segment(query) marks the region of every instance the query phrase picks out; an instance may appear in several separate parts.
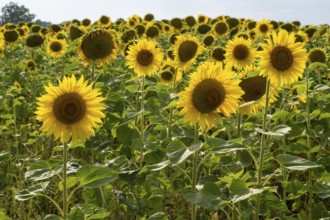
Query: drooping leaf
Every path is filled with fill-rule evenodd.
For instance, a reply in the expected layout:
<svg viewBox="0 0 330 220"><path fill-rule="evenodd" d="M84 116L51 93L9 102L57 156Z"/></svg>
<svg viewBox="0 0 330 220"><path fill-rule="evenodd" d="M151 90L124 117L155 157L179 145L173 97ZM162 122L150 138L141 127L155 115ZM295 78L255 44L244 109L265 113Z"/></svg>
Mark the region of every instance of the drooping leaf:
<svg viewBox="0 0 330 220"><path fill-rule="evenodd" d="M157 171L162 169L166 167L170 164L170 160L166 160L161 162L160 163L147 166L147 168L151 171Z"/></svg>
<svg viewBox="0 0 330 220"><path fill-rule="evenodd" d="M18 193L14 198L20 201L24 201L29 199L33 197L38 195L38 193L44 192L47 187L49 183L50 182L43 182L33 185L26 189L24 189Z"/></svg>
<svg viewBox="0 0 330 220"><path fill-rule="evenodd" d="M320 167L320 165L316 163L300 157L288 154L281 154L276 157L276 158L280 163L281 165L290 170L295 170L304 171L308 169Z"/></svg>
<svg viewBox="0 0 330 220"><path fill-rule="evenodd" d="M168 220L168 218L167 218L165 213L163 212L158 212L150 216L147 220Z"/></svg>
<svg viewBox="0 0 330 220"><path fill-rule="evenodd" d="M244 145L234 142L227 141L219 138L209 138L206 142L206 143L210 148L213 153L218 154L223 154L240 150L245 150L246 148Z"/></svg>
<svg viewBox="0 0 330 220"><path fill-rule="evenodd" d="M184 143L177 139L175 139L175 140L169 143L167 147L167 152L166 152L172 165L174 165L174 166L179 164L189 157L189 156L202 147L202 142L200 141L198 141L194 143L188 148L186 147Z"/></svg>
<svg viewBox="0 0 330 220"><path fill-rule="evenodd" d="M80 179L80 185L85 188L90 188L99 187L107 184L116 180L117 178L117 172L105 167L96 166L90 165L89 165L81 167L77 172L77 175Z"/></svg>
<svg viewBox="0 0 330 220"><path fill-rule="evenodd" d="M221 193L220 188L215 183L210 182L206 183L205 183L201 191L196 192L191 191L193 190L183 191L183 196L187 201L191 203L196 204L201 207L214 210L218 209L221 198L220 199Z"/></svg>
<svg viewBox="0 0 330 220"><path fill-rule="evenodd" d="M54 214L50 214L46 215L43 219L44 220L61 220L63 219L59 216Z"/></svg>

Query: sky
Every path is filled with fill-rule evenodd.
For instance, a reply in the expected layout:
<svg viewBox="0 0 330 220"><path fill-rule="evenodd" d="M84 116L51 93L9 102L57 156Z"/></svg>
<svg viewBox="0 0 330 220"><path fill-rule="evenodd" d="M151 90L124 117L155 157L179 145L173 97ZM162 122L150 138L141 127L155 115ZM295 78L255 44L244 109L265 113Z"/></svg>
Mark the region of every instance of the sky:
<svg viewBox="0 0 330 220"><path fill-rule="evenodd" d="M330 24L330 0L0 0L0 8L12 1L29 9L31 14L35 14L37 19L54 23L59 23L75 19L81 20L87 17L93 21L98 20L103 15L107 15L114 21L119 18L126 19L136 14L142 17L148 13L152 13L157 20L166 19L170 19L176 17L183 18L189 15L197 17L200 14L206 15L212 18L221 15L227 15L238 18L248 18L256 20L267 19L288 22L298 20L304 25L311 25Z"/></svg>

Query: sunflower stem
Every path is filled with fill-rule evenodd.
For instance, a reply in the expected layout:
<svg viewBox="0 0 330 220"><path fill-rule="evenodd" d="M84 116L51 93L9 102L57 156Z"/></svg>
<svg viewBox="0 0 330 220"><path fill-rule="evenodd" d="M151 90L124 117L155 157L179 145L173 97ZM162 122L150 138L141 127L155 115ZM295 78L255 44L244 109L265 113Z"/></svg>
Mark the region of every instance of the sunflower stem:
<svg viewBox="0 0 330 220"><path fill-rule="evenodd" d="M237 137L239 138L241 134L241 126L242 118L242 114L239 110L237 113Z"/></svg>
<svg viewBox="0 0 330 220"><path fill-rule="evenodd" d="M63 151L63 216L64 220L67 220L68 218L68 202L67 197L68 199L67 184L67 153L68 145L65 141Z"/></svg>
<svg viewBox="0 0 330 220"><path fill-rule="evenodd" d="M192 189L195 193L196 192L197 178L197 172L198 174L197 166L198 154L198 150L194 152L193 157L192 177ZM197 204L192 204L191 218L192 220L196 220L197 216ZM194 133L194 141L195 143L198 139L198 129L197 124L195 124Z"/></svg>
<svg viewBox="0 0 330 220"><path fill-rule="evenodd" d="M167 134L167 138L170 138L171 136L171 128L172 124L173 112L173 107L170 108L170 113L168 125ZM173 86L171 91L172 93L175 92L176 85L176 81L177 67L175 70L173 82Z"/></svg>
<svg viewBox="0 0 330 220"><path fill-rule="evenodd" d="M140 138L144 146L144 94L144 86L145 76L142 76L141 89L141 113L140 130ZM140 151L140 170L143 166L143 146L141 146Z"/></svg>
<svg viewBox="0 0 330 220"><path fill-rule="evenodd" d="M312 161L312 155L311 151L312 147L310 133L311 122L310 109L309 87L309 71L307 70L305 71L306 83L306 98L307 96L306 105L306 131L308 151L308 160ZM312 189L313 181L312 183L313 174L311 169L309 169L308 172L308 207L309 219L312 219L312 206L313 200Z"/></svg>
<svg viewBox="0 0 330 220"><path fill-rule="evenodd" d="M257 172L257 187L261 187L262 185L262 174L264 155L266 138L266 134L262 132L261 136L261 140L260 155L259 164ZM262 131L265 132L266 132L267 122L268 108L269 104L269 99L270 81L268 78L266 85L266 99L264 112L263 116ZM255 218L253 219L258 220L259 218L260 206L261 194L258 194L256 198L256 207Z"/></svg>
<svg viewBox="0 0 330 220"><path fill-rule="evenodd" d="M92 66L91 79L91 80L94 86L95 71L95 62L93 59Z"/></svg>

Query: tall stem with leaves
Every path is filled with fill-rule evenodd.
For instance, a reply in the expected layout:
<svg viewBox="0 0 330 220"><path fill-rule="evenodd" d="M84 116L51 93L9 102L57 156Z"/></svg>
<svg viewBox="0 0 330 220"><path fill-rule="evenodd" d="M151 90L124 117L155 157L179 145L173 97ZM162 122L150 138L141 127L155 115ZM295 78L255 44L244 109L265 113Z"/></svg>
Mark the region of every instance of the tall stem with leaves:
<svg viewBox="0 0 330 220"><path fill-rule="evenodd" d="M309 87L309 70L307 69L305 70L306 92L306 98L307 96L306 105L306 133L307 137L308 155L308 160L312 161L312 155L311 151L312 147L310 133L311 124L310 107ZM312 205L313 201L312 188L312 184L313 174L311 169L309 169L308 172L308 203L309 219L312 219Z"/></svg>
<svg viewBox="0 0 330 220"><path fill-rule="evenodd" d="M144 143L144 98L145 94L144 86L145 76L142 76L141 83L141 112L140 129L140 138L143 143ZM140 166L138 167L142 168L143 166L143 156L144 158L143 151L143 146L141 146L140 151Z"/></svg>
<svg viewBox="0 0 330 220"><path fill-rule="evenodd" d="M267 119L269 103L270 96L269 92L270 88L270 81L268 78L266 85L266 99L264 111L263 116L262 128L261 141L259 161L259 165L257 167L257 186L261 186L262 184L262 174L263 166L264 154L266 142L266 134L265 134L267 127ZM256 205L255 218L253 219L257 220L259 219L260 205L261 196L262 195L258 194L256 200Z"/></svg>
<svg viewBox="0 0 330 220"><path fill-rule="evenodd" d="M67 183L67 157L68 145L65 141L63 149L63 219L66 220L68 219L68 200Z"/></svg>
<svg viewBox="0 0 330 220"><path fill-rule="evenodd" d="M193 155L193 159L192 176L192 189L195 193L196 189L197 182L198 168L198 150L196 150ZM192 204L191 217L192 220L196 220L197 216L197 204ZM198 141L198 127L196 123L194 130L194 142Z"/></svg>
<svg viewBox="0 0 330 220"><path fill-rule="evenodd" d="M167 137L168 139L171 135L172 120L173 116L173 107L170 108L170 113L168 125L167 132ZM173 83L171 91L171 93L174 93L176 88L176 79L177 69L176 69L174 74Z"/></svg>

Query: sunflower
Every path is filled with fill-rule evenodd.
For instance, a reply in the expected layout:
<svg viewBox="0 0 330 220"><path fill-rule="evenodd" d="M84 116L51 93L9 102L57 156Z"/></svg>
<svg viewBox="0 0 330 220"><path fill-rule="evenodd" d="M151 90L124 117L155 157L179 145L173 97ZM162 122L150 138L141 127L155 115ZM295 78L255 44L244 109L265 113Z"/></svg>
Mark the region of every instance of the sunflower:
<svg viewBox="0 0 330 220"><path fill-rule="evenodd" d="M105 15L102 15L97 22L98 24L99 25L103 27L106 27L110 25L111 23L110 17Z"/></svg>
<svg viewBox="0 0 330 220"><path fill-rule="evenodd" d="M261 36L267 36L271 33L273 29L273 24L272 26L271 21L265 19L261 19L263 20L257 22L256 27L254 30L255 30L255 32Z"/></svg>
<svg viewBox="0 0 330 220"><path fill-rule="evenodd" d="M225 60L225 56L226 50L222 47L218 47L214 48L211 52L211 58L216 61L219 61L220 62Z"/></svg>
<svg viewBox="0 0 330 220"><path fill-rule="evenodd" d="M174 56L177 63L177 66L183 70L185 72L187 72L190 68L196 61L196 58L201 52L204 48L202 47L200 43L195 36L187 35L188 36L182 35L178 35L180 36L176 36L176 40L174 46Z"/></svg>
<svg viewBox="0 0 330 220"><path fill-rule="evenodd" d="M29 35L26 39L26 46L30 48L34 48L42 46L42 45L44 42L44 38L40 35L36 33Z"/></svg>
<svg viewBox="0 0 330 220"><path fill-rule="evenodd" d="M54 135L56 139L60 139L62 143L69 142L71 136L71 141L74 142L79 139L84 140L90 137L94 133L94 129L97 125L97 124L102 122L101 119L105 117L104 113L102 111L106 108L101 102L105 99L99 96L101 92L97 89L92 89L92 85L87 85L87 81L82 77L77 81L73 75L72 77L64 77L63 81L59 81L59 86L54 86L49 83L49 85L45 86L46 94L38 98L38 105L36 113L38 120L43 122L41 129L49 135L55 134Z"/></svg>
<svg viewBox="0 0 330 220"><path fill-rule="evenodd" d="M35 73L37 69L36 66L36 64L34 60L28 60L26 64L26 66L29 72L31 73Z"/></svg>
<svg viewBox="0 0 330 220"><path fill-rule="evenodd" d="M141 76L145 75L150 76L157 72L163 59L163 53L159 46L154 42L150 40L144 39L142 39L134 45L129 46L129 49L127 53L126 60L126 64L129 68L133 69L135 73L139 76Z"/></svg>
<svg viewBox="0 0 330 220"><path fill-rule="evenodd" d="M319 62L322 63L326 64L328 59L327 54L325 49L321 48L314 48L310 50L308 55L308 59L309 63Z"/></svg>
<svg viewBox="0 0 330 220"><path fill-rule="evenodd" d="M205 46L206 47L210 46L214 43L215 39L215 37L211 34L206 35L203 39L203 43Z"/></svg>
<svg viewBox="0 0 330 220"><path fill-rule="evenodd" d="M260 72L256 67L250 66L245 69L243 73L242 80L239 85L245 93L242 97L242 104L246 105L240 106L240 112L248 114L253 113L259 112L263 108L265 107L266 103L266 86L267 78L262 76L256 75ZM269 103L275 102L278 94L274 86L270 84L270 96ZM244 104L249 102L250 104Z"/></svg>
<svg viewBox="0 0 330 220"><path fill-rule="evenodd" d="M46 47L47 47L47 54L48 54L53 57L57 58L63 56L65 54L66 50L67 44L65 40L53 38L49 40Z"/></svg>
<svg viewBox="0 0 330 220"><path fill-rule="evenodd" d="M302 30L298 30L295 34L295 42L307 43L309 39L308 35L304 32Z"/></svg>
<svg viewBox="0 0 330 220"><path fill-rule="evenodd" d="M261 59L259 64L260 68L260 75L267 77L271 80L271 83L276 83L280 86L286 84L290 84L298 80L299 77L302 77L303 72L305 68L307 59L307 53L303 46L305 46L299 42L296 43L294 33L287 34L289 33L284 30L280 30L277 35L274 31L271 35L272 40L267 40L268 44L262 44L263 51L259 51L259 55Z"/></svg>
<svg viewBox="0 0 330 220"><path fill-rule="evenodd" d="M80 60L82 60L84 64L89 64L93 62L98 66L102 66L107 63L110 62L116 58L117 48L116 42L115 42L113 34L110 30L98 29L92 31L85 35L81 38L77 49Z"/></svg>
<svg viewBox="0 0 330 220"><path fill-rule="evenodd" d="M177 83L182 77L182 71L175 68L175 62L172 60L168 58L162 65L161 68L159 75L161 82L165 83L166 84L173 82L175 78L175 83Z"/></svg>
<svg viewBox="0 0 330 220"><path fill-rule="evenodd" d="M235 37L234 39L227 42L226 49L226 53L225 55L226 59L225 61L227 65L230 65L235 67L239 69L241 69L252 64L254 61L256 57L256 49L252 46L252 42L250 39L246 39L239 37Z"/></svg>
<svg viewBox="0 0 330 220"><path fill-rule="evenodd" d="M192 27L194 27L196 24L197 23L195 17L193 16L187 16L184 20L187 26Z"/></svg>
<svg viewBox="0 0 330 220"><path fill-rule="evenodd" d="M19 33L15 30L6 30L3 34L5 42L7 43L5 44L11 45L15 44L19 39Z"/></svg>
<svg viewBox="0 0 330 220"><path fill-rule="evenodd" d="M229 30L229 27L227 23L223 21L218 21L220 22L215 23L213 27L214 33L219 37L223 36L227 34Z"/></svg>
<svg viewBox="0 0 330 220"><path fill-rule="evenodd" d="M234 73L223 68L221 63L214 64L210 62L205 62L198 67L196 72L192 74L189 82L189 86L183 91L179 93L180 98L177 104L178 107L182 108L179 114L184 115L184 121L187 122L189 121L191 126L199 122L200 129L204 131L216 126L217 122L223 123L219 113L220 111L225 117L229 117L231 113L237 112L239 105L239 99L244 93L239 86L240 80L233 79Z"/></svg>

